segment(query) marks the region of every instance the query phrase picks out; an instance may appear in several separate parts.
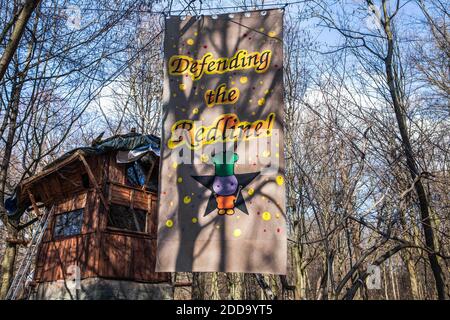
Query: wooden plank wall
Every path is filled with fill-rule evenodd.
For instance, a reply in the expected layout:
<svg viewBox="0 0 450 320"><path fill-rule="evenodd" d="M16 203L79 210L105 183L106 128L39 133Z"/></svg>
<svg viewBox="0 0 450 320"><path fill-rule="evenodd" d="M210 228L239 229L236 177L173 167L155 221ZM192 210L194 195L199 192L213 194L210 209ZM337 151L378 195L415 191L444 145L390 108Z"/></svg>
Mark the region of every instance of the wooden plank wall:
<svg viewBox="0 0 450 320"><path fill-rule="evenodd" d="M170 273L154 273L156 258L157 206L156 204L157 196L149 192L120 185L116 183L110 183L109 188L109 201L112 205L123 205L147 211L147 226L148 234L122 231L112 230L105 227L106 231L102 233L102 239L100 245L100 265L99 272L102 277L126 279L149 282L165 282L170 281Z"/></svg>
<svg viewBox="0 0 450 320"><path fill-rule="evenodd" d="M131 234L112 232L102 232L100 263L100 276L107 278L123 279L147 282L165 282L170 280L170 275L167 273L155 273L156 240L149 237L135 235Z"/></svg>
<svg viewBox="0 0 450 320"><path fill-rule="evenodd" d="M71 199L63 200L55 204L54 214L45 233L37 256L35 276L36 281L51 281L64 279L64 275L69 265L75 264L81 267L81 278L86 278L95 276L98 265L98 245L96 232L98 224L98 215L96 213L98 209L98 198L93 189L89 191L75 195ZM80 235L62 238L54 238L53 233L57 215L69 211L83 208L83 225Z"/></svg>
<svg viewBox="0 0 450 320"><path fill-rule="evenodd" d="M61 280L66 278L67 268L71 265L76 265L80 267L81 275L82 279L97 276L98 258L96 237L94 233L89 234L79 235L63 239L43 243L39 251L36 267L35 281L39 282Z"/></svg>

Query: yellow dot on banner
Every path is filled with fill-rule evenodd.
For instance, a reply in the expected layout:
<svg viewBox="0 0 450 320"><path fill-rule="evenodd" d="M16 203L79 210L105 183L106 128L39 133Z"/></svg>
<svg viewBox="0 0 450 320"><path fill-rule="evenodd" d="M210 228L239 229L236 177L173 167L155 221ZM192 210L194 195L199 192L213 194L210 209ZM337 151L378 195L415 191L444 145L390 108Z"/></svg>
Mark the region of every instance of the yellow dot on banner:
<svg viewBox="0 0 450 320"><path fill-rule="evenodd" d="M183 179L182 177L178 177L177 181L178 183L182 183Z"/></svg>
<svg viewBox="0 0 450 320"><path fill-rule="evenodd" d="M194 40L191 38L190 37L187 41L188 46L189 45L193 45L194 44Z"/></svg>
<svg viewBox="0 0 450 320"><path fill-rule="evenodd" d="M266 151L263 151L263 157L267 157L266 158L270 156L271 154L272 153L268 150L264 150Z"/></svg>
<svg viewBox="0 0 450 320"><path fill-rule="evenodd" d="M179 89L183 91L183 90L187 89L186 88L185 84L181 83L180 85L179 83Z"/></svg>
<svg viewBox="0 0 450 320"><path fill-rule="evenodd" d="M276 215L277 220L278 219L280 218L280 214L278 212Z"/></svg>
<svg viewBox="0 0 450 320"><path fill-rule="evenodd" d="M236 216L237 219L240 219L240 216Z"/></svg>
<svg viewBox="0 0 450 320"><path fill-rule="evenodd" d="M264 105L265 101L265 98L262 98L258 100L258 105L260 106Z"/></svg>
<svg viewBox="0 0 450 320"><path fill-rule="evenodd" d="M198 32L194 32L194 36L197 36L198 34Z"/></svg>
<svg viewBox="0 0 450 320"><path fill-rule="evenodd" d="M198 221L199 220L195 217L193 218L192 219L192 223L197 223Z"/></svg>
<svg viewBox="0 0 450 320"><path fill-rule="evenodd" d="M200 160L205 163L206 162L209 160L209 156L207 154L203 154L200 156Z"/></svg>
<svg viewBox="0 0 450 320"><path fill-rule="evenodd" d="M264 28L262 26L259 30L260 32L264 32Z"/></svg>
<svg viewBox="0 0 450 320"><path fill-rule="evenodd" d="M235 83L235 81L232 81L231 84L234 85Z"/></svg>
<svg viewBox="0 0 450 320"><path fill-rule="evenodd" d="M255 115L256 115L256 111L255 113L254 111L250 114Z"/></svg>
<svg viewBox="0 0 450 320"><path fill-rule="evenodd" d="M266 95L270 92L269 91L267 88L264 92L265 96Z"/></svg>
<svg viewBox="0 0 450 320"><path fill-rule="evenodd" d="M242 236L241 235L242 233L240 229L235 229L233 232L233 236L236 237Z"/></svg>
<svg viewBox="0 0 450 320"><path fill-rule="evenodd" d="M165 227L171 228L173 225L174 224L172 220L170 219L168 219L165 224L167 226Z"/></svg>
<svg viewBox="0 0 450 320"><path fill-rule="evenodd" d="M276 158L279 158L279 153L278 152L275 154Z"/></svg>
<svg viewBox="0 0 450 320"><path fill-rule="evenodd" d="M253 195L255 190L253 188L249 188L248 191L248 193L250 196Z"/></svg>
<svg viewBox="0 0 450 320"><path fill-rule="evenodd" d="M175 169L178 167L178 163L174 162L172 164L172 168Z"/></svg>
<svg viewBox="0 0 450 320"><path fill-rule="evenodd" d="M263 81L258 82L261 84L259 85L263 85Z"/></svg>
<svg viewBox="0 0 450 320"><path fill-rule="evenodd" d="M243 84L247 83L248 79L246 76L244 76L240 77L240 80L239 80L241 84Z"/></svg>
<svg viewBox="0 0 450 320"><path fill-rule="evenodd" d="M271 219L271 215L270 213L266 211L267 212L263 212L262 217L263 220L268 221Z"/></svg>
<svg viewBox="0 0 450 320"><path fill-rule="evenodd" d="M271 30L268 34L269 37L275 37L276 36L276 32L272 31Z"/></svg>
<svg viewBox="0 0 450 320"><path fill-rule="evenodd" d="M191 201L191 197L190 196L186 196L183 198L183 202L186 204L189 204Z"/></svg>
<svg viewBox="0 0 450 320"><path fill-rule="evenodd" d="M199 110L198 108L194 108L192 112L194 114L198 114Z"/></svg>
<svg viewBox="0 0 450 320"><path fill-rule="evenodd" d="M276 177L276 183L281 186L282 184L283 186L284 180L283 176L280 175Z"/></svg>

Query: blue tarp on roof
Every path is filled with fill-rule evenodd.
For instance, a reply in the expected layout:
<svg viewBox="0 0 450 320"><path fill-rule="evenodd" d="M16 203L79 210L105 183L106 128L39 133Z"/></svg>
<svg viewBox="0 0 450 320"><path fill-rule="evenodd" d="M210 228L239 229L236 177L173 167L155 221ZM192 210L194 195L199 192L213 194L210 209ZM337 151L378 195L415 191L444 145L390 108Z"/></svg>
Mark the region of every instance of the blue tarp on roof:
<svg viewBox="0 0 450 320"><path fill-rule="evenodd" d="M78 151L82 151L87 155L98 155L114 151L130 151L134 154L138 154L140 157L150 152L154 153L158 158L160 154L160 138L153 135L147 135L135 133L130 133L123 135L119 135L108 138L97 143L90 147L84 147L73 149L62 156L45 167L44 170L48 169L54 166ZM12 217L20 217L26 208L20 208L17 191L13 195L5 200L5 207L9 216ZM136 157L130 156L129 159L136 159Z"/></svg>
<svg viewBox="0 0 450 320"><path fill-rule="evenodd" d="M128 134L114 136L104 140L93 146L89 147L84 147L73 149L45 167L44 169L47 169L65 159L74 153L80 150L89 155L102 154L113 151L140 151L147 150L152 152L159 157L160 153L160 138L153 135L146 135L135 133L130 133Z"/></svg>

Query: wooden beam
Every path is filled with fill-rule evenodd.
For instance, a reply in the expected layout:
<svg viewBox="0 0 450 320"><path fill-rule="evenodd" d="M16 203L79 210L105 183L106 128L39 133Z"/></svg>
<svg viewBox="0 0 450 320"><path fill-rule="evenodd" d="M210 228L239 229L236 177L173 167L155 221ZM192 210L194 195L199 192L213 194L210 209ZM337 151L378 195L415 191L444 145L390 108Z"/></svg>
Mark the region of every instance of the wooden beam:
<svg viewBox="0 0 450 320"><path fill-rule="evenodd" d="M155 166L157 160L155 158L152 162L151 166L147 174L144 185L142 187L143 190L145 190L147 185L149 181Z"/></svg>
<svg viewBox="0 0 450 320"><path fill-rule="evenodd" d="M31 189L27 189L28 195L32 204L33 209L35 212L36 216L41 217L42 215L36 203L35 198L33 194L30 190Z"/></svg>
<svg viewBox="0 0 450 320"><path fill-rule="evenodd" d="M56 163L55 165L51 165L51 167L45 170L40 173L28 178L23 181L20 185L26 187L32 183L36 182L36 181L41 179L50 174L69 164L75 160L79 158L80 152L78 151L76 152L65 159L61 161Z"/></svg>
<svg viewBox="0 0 450 320"><path fill-rule="evenodd" d="M28 245L29 241L23 239L13 238L7 238L6 237L5 242L12 244L14 244L26 246Z"/></svg>
<svg viewBox="0 0 450 320"><path fill-rule="evenodd" d="M109 208L108 202L106 200L100 187L95 178L95 176L92 171L84 156L83 156L80 152L79 157L83 164L87 172L89 178L94 187L97 191L98 192L102 202L106 209L108 210Z"/></svg>
<svg viewBox="0 0 450 320"><path fill-rule="evenodd" d="M23 224L18 226L17 228L19 231L33 224L38 221L40 220L38 219L40 218L36 217Z"/></svg>

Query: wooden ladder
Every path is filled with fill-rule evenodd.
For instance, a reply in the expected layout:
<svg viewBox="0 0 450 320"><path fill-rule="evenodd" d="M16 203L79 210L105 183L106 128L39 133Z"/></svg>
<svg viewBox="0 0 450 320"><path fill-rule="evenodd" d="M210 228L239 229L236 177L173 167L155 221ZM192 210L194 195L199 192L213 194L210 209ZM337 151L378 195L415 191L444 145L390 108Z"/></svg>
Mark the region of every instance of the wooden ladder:
<svg viewBox="0 0 450 320"><path fill-rule="evenodd" d="M50 210L46 210L42 216L37 227L34 231L31 241L28 247L24 257L19 267L8 291L6 296L6 300L15 300L20 298L22 291L24 291L26 283L33 280L34 272L34 267L33 263L35 259L39 246L42 240L44 234L53 212L53 206Z"/></svg>

